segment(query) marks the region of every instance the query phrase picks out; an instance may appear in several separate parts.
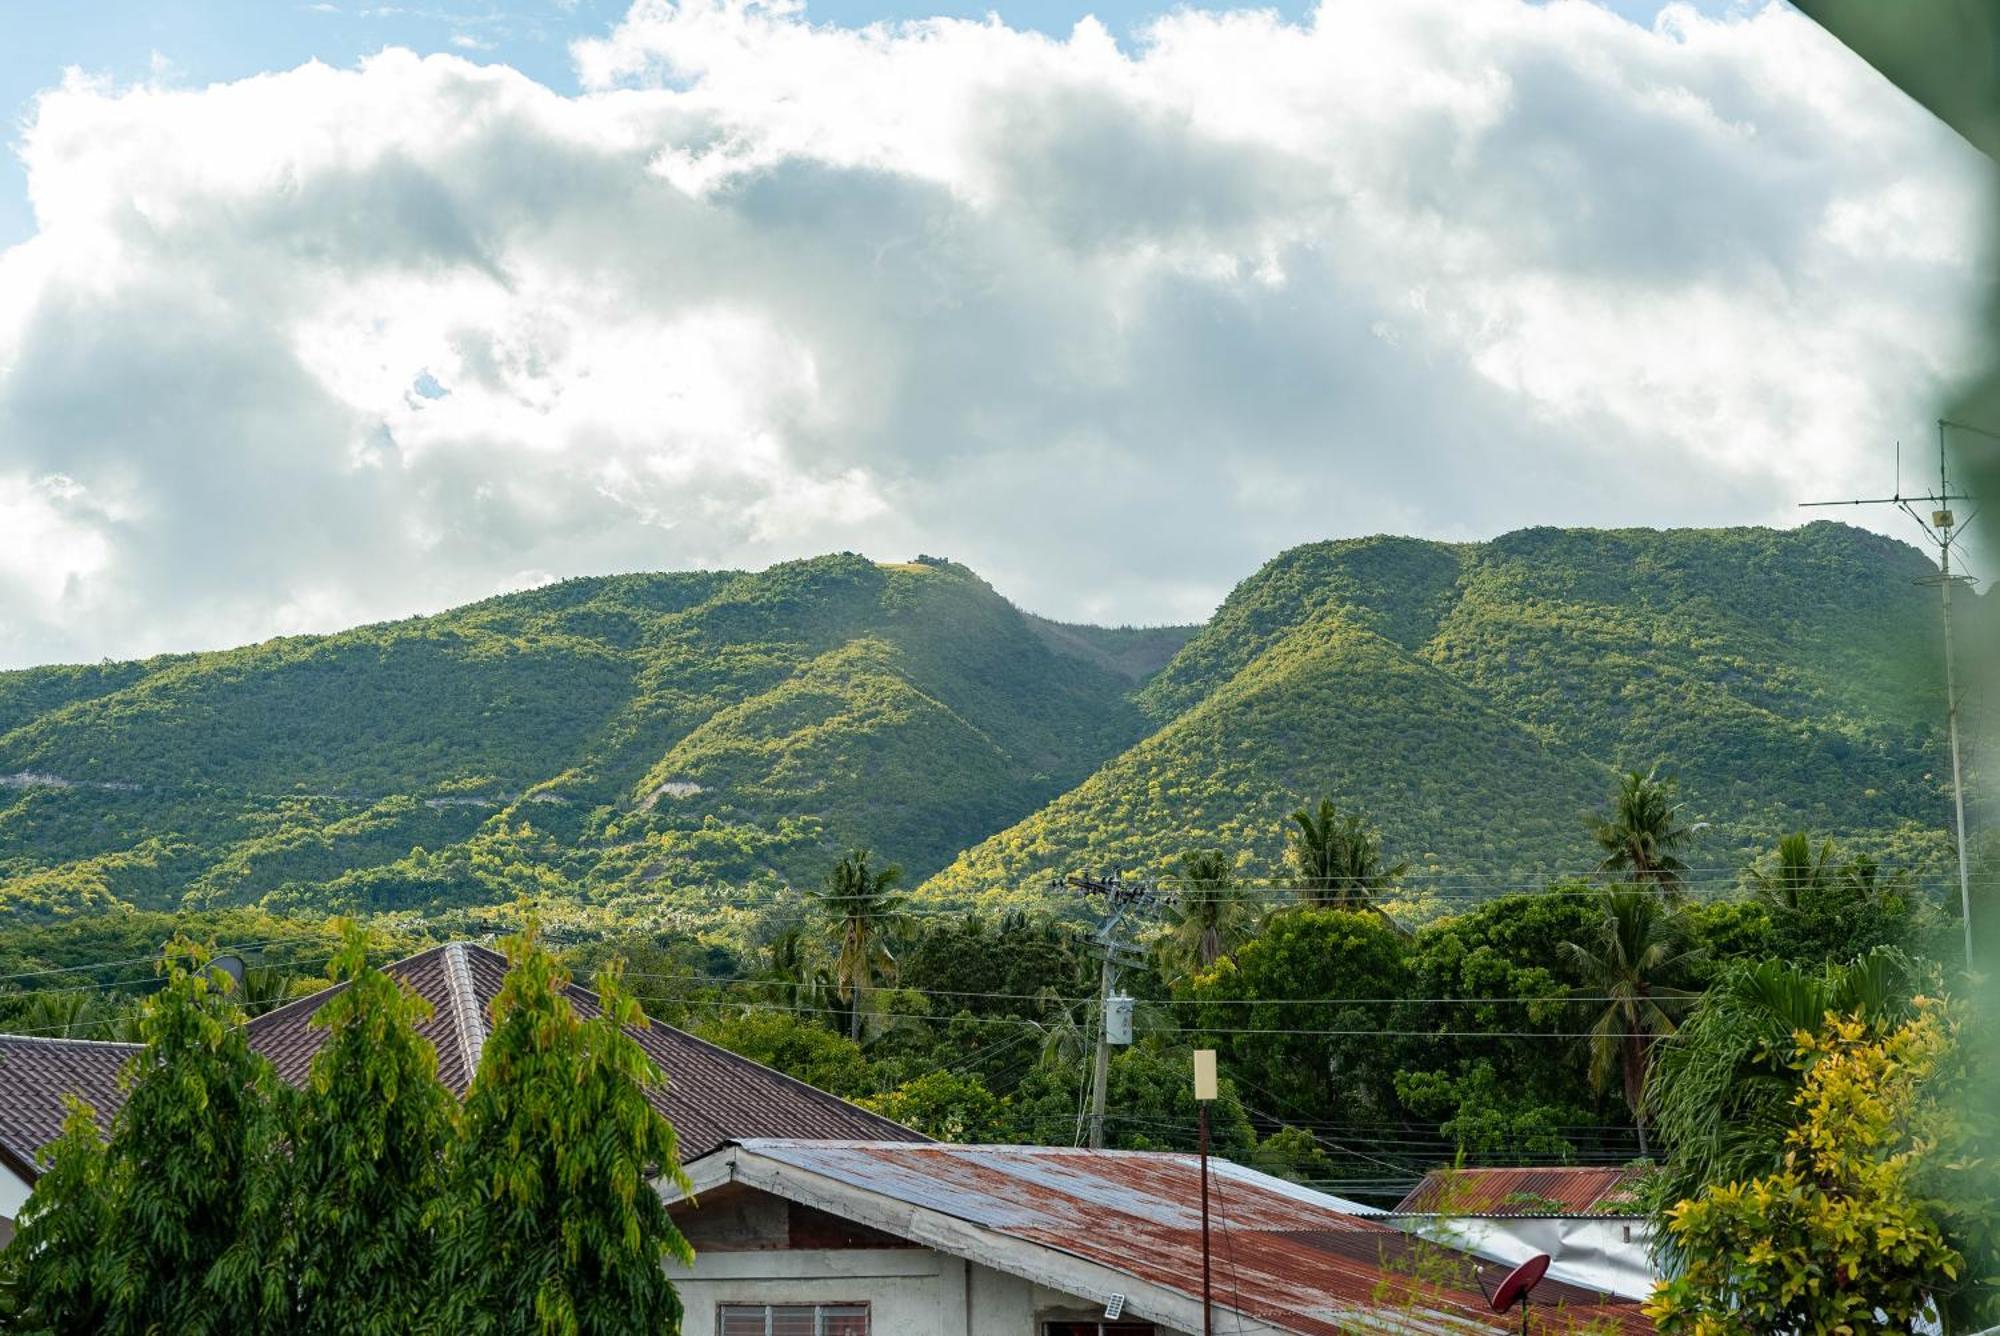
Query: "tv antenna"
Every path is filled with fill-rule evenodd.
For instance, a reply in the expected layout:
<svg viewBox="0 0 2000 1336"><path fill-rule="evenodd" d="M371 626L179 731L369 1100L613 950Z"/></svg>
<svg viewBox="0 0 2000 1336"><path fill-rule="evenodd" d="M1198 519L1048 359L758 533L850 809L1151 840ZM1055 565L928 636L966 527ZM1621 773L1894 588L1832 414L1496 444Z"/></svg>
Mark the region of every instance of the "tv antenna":
<svg viewBox="0 0 2000 1336"><path fill-rule="evenodd" d="M1800 503L1804 507L1893 505L1915 520L1938 551L1938 573L1917 582L1940 587L1945 661L1947 717L1956 826L1956 849L1965 955L1968 970L1974 963L1959 720L1960 695L1956 684L1952 602L1953 585L1973 583L1970 577L1952 572L1951 550L1977 513L1976 507L1960 518L1951 503L1974 501L1969 493L1953 491L1949 477L1946 432L1948 427L2000 441L2000 434L1941 417L1937 421L1938 480L1935 492L1905 495L1901 489L1900 446L1898 442L1896 487L1892 496Z"/></svg>
<svg viewBox="0 0 2000 1336"><path fill-rule="evenodd" d="M1136 945L1118 938L1115 933L1129 911L1154 904L1159 896L1152 882L1145 880L1127 881L1117 872L1107 877L1090 874L1075 874L1055 879L1051 889L1075 891L1104 901L1099 926L1091 941L1101 960L1101 986L1093 1066L1090 1111L1088 1118L1088 1144L1091 1149L1103 1149L1110 1049L1111 1002L1124 969L1143 963L1144 954Z"/></svg>

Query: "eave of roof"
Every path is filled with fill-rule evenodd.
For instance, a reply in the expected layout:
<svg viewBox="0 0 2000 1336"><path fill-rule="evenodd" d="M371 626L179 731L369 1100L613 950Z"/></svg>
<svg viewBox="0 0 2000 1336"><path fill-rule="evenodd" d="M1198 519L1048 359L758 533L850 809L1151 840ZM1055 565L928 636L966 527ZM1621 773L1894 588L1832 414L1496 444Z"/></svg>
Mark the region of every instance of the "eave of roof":
<svg viewBox="0 0 2000 1336"><path fill-rule="evenodd" d="M1127 1312L1183 1330L1199 1330L1201 1298L1191 1278L1200 1275L1197 1172L1193 1156L1044 1147L745 1141L688 1165L696 1196L725 1182L739 1182L1094 1301L1124 1293ZM1246 1330L1312 1336L1367 1330L1466 1334L1511 1332L1513 1319L1492 1314L1472 1284L1385 1303L1382 1287L1398 1283L1397 1260L1423 1245L1391 1227L1351 1213L1337 1200L1223 1161L1210 1161L1218 1224L1215 1234L1216 1303ZM1539 1298L1567 1304L1565 1318L1601 1318L1617 1333L1651 1332L1636 1304L1546 1281Z"/></svg>

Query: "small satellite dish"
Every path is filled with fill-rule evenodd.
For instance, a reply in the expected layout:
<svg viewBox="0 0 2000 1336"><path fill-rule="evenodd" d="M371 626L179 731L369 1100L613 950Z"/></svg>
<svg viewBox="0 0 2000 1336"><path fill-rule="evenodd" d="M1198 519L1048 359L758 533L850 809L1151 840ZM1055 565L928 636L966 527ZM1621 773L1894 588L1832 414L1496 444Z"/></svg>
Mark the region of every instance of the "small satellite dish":
<svg viewBox="0 0 2000 1336"><path fill-rule="evenodd" d="M225 975L233 982L232 992L240 996L245 986L246 966L241 958L232 954L215 957L210 963L210 972Z"/></svg>
<svg viewBox="0 0 2000 1336"><path fill-rule="evenodd" d="M1522 1262L1501 1282L1489 1301L1495 1312L1503 1312L1518 1303L1526 1310L1529 1292L1543 1279L1552 1260L1548 1254L1538 1253Z"/></svg>

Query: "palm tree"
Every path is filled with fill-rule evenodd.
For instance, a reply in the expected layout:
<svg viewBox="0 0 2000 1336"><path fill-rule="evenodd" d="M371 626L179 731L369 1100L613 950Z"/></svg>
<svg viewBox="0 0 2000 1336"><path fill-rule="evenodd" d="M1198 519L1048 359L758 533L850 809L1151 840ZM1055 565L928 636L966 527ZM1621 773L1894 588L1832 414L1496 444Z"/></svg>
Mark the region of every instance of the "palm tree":
<svg viewBox="0 0 2000 1336"><path fill-rule="evenodd" d="M1332 800L1323 797L1315 809L1303 807L1290 816L1295 828L1288 831L1287 858L1299 880L1299 893L1309 904L1348 907L1369 904L1373 893L1390 888L1408 869L1407 860L1385 865L1380 836L1356 813L1341 814Z"/></svg>
<svg viewBox="0 0 2000 1336"><path fill-rule="evenodd" d="M1652 1050L1659 1039L1674 1033L1675 1025L1666 1008L1691 996L1662 982L1701 954L1701 949L1687 946L1679 914L1658 896L1640 888L1613 888L1600 892L1603 914L1593 943L1562 943L1561 953L1583 979L1577 995L1605 1002L1604 1009L1590 1029L1591 1078L1600 1090L1610 1085L1615 1072L1622 1080L1624 1098L1635 1119L1641 1155L1648 1154L1645 1095Z"/></svg>
<svg viewBox="0 0 2000 1336"><path fill-rule="evenodd" d="M1168 957L1193 969L1207 969L1238 945L1251 927L1254 917L1243 888L1236 883L1231 860L1219 850L1194 850L1182 854L1182 890L1164 907L1163 916L1169 930L1165 943Z"/></svg>
<svg viewBox="0 0 2000 1336"><path fill-rule="evenodd" d="M834 931L836 950L833 974L839 997L850 1004L849 1038L860 1041L866 994L878 975L885 973L895 964L888 939L908 923L903 896L894 892L902 871L894 864L871 870L868 850L856 848L843 857L829 873L824 888L810 893L820 904L824 916Z"/></svg>
<svg viewBox="0 0 2000 1336"><path fill-rule="evenodd" d="M1671 777L1660 778L1657 764L1644 775L1632 771L1621 777L1609 815L1593 819L1592 833L1605 855L1598 865L1601 872L1623 874L1632 882L1654 884L1669 892L1677 892L1688 866L1679 855L1707 823L1686 823L1677 796L1677 781Z"/></svg>

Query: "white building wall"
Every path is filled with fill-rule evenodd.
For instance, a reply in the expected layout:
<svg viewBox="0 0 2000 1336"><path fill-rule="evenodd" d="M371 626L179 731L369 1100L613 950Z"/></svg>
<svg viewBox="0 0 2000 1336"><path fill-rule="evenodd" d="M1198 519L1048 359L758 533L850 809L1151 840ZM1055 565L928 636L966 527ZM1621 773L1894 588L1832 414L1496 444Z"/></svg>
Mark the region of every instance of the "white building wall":
<svg viewBox="0 0 2000 1336"><path fill-rule="evenodd" d="M31 1192L31 1186L7 1167L0 1164L0 1247L5 1247L14 1235L14 1225Z"/></svg>
<svg viewBox="0 0 2000 1336"><path fill-rule="evenodd" d="M698 1255L692 1269L671 1268L684 1307L683 1336L714 1336L718 1329L717 1306L727 1303L868 1303L872 1336L1039 1336L1039 1322L1054 1317L1099 1318L1103 1309L1014 1276L927 1249L882 1249L718 1251ZM1162 1336L1185 1336L1163 1329Z"/></svg>

